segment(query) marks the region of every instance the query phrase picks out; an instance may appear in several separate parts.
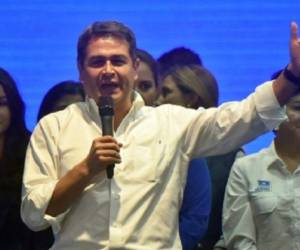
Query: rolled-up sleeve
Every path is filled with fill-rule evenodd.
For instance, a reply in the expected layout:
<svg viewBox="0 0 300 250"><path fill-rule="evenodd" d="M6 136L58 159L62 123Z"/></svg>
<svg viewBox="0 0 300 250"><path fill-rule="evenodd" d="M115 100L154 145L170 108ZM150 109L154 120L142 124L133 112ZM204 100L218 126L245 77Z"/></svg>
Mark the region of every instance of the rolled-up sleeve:
<svg viewBox="0 0 300 250"><path fill-rule="evenodd" d="M256 106L257 111L259 116L264 123L268 130L271 130L277 127L283 120L287 119L285 107L281 107L278 102L275 95L273 90L272 81L257 87L255 93L254 98Z"/></svg>
<svg viewBox="0 0 300 250"><path fill-rule="evenodd" d="M239 102L227 102L217 108L210 108L205 110L202 108L194 112L199 112L193 118L187 128L187 132L183 140L184 151L192 158L227 153L247 143L256 137L276 127L287 118L285 112L285 108L280 106L273 92L272 82L266 82L256 88L255 92L251 94L245 99Z"/></svg>
<svg viewBox="0 0 300 250"><path fill-rule="evenodd" d="M242 250L256 250L256 234L254 222L248 195L247 180L243 174L240 168L240 163L244 160L243 158L237 160L234 164L227 184L224 201L223 208L223 233L226 247L229 249Z"/></svg>
<svg viewBox="0 0 300 250"><path fill-rule="evenodd" d="M22 195L21 216L26 225L34 231L39 231L51 226L54 232L60 231L60 223L66 213L61 214L56 217L52 217L45 214L47 208L58 180L58 173L57 169L59 157L57 150L57 147L55 139L59 130L58 125L46 123L42 120L40 124L38 124L33 133L27 150L23 178ZM49 132L49 127L52 126L51 132Z"/></svg>

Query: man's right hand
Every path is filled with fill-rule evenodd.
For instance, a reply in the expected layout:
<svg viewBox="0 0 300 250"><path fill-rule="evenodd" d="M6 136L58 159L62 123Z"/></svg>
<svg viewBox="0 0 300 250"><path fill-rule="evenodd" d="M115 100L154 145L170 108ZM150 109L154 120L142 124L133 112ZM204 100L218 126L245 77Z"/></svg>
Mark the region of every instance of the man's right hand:
<svg viewBox="0 0 300 250"><path fill-rule="evenodd" d="M46 211L46 213L52 216L56 216L66 211L78 197L83 191L85 187L89 184L91 179L100 172L105 170L109 166L113 164L121 162L120 153L120 149L122 145L116 141L116 139L111 136L105 136L94 139L87 158L80 163L75 166L62 177L57 183L50 201Z"/></svg>
<svg viewBox="0 0 300 250"><path fill-rule="evenodd" d="M88 173L93 176L104 170L109 166L121 162L120 151L121 146L122 148L122 144L117 142L116 139L111 136L103 136L97 138L93 140L90 150L90 151L86 159L86 164Z"/></svg>

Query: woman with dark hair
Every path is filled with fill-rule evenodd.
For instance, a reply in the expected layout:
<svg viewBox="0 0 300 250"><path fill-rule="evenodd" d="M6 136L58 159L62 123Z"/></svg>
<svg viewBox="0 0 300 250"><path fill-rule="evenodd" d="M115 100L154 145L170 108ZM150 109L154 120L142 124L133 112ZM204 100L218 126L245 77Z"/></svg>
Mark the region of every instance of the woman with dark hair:
<svg viewBox="0 0 300 250"><path fill-rule="evenodd" d="M25 154L27 145L29 140L30 134L26 127L24 118L25 108L23 101L20 95L15 82L8 72L2 68L0 68L0 243L1 249L32 249L29 244L31 232L23 223L20 216L21 188Z"/></svg>
<svg viewBox="0 0 300 250"><path fill-rule="evenodd" d="M83 88L81 83L79 82L74 81L70 80L68 80L56 84L47 92L43 99L39 109L38 116L37 120L39 121L41 118L50 113L61 110L68 106L70 104L77 102L83 101L85 96Z"/></svg>
<svg viewBox="0 0 300 250"><path fill-rule="evenodd" d="M135 81L135 89L140 93L144 100L146 106L153 106L157 97L158 87L158 74L157 63L155 59L146 51L138 48L136 54L140 61L138 69L138 77Z"/></svg>

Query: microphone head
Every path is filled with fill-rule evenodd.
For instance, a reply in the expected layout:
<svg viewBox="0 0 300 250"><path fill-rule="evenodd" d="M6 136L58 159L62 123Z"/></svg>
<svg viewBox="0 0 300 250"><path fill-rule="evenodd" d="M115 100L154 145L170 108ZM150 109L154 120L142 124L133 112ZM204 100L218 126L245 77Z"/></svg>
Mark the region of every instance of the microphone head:
<svg viewBox="0 0 300 250"><path fill-rule="evenodd" d="M114 105L113 100L111 96L100 96L99 99L99 112L100 116L113 116L114 114Z"/></svg>

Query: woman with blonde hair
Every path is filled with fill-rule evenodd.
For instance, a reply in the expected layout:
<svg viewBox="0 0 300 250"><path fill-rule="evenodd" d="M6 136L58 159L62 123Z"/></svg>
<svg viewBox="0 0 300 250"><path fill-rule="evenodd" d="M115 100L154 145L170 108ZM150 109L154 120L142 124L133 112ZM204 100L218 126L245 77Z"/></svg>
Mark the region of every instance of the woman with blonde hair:
<svg viewBox="0 0 300 250"><path fill-rule="evenodd" d="M161 92L157 102L160 104L173 104L195 109L202 108L213 108L218 106L219 93L218 84L214 76L205 68L199 65L187 65L185 66L176 66L172 68L162 76ZM198 249L212 250L222 234L222 213L224 194L226 185L231 167L236 158L242 154L243 154L243 150L240 148L226 154L215 156L206 157L205 159L207 163L210 175L212 191L212 195L211 210L209 218L208 227L206 233L204 231L200 240L201 244ZM185 203L192 207L195 202L192 198ZM197 171L196 167L190 166L190 172ZM199 182L199 179L194 178L193 182ZM190 190L191 194L196 190ZM196 189L196 183L193 188ZM191 174L193 177L195 174Z"/></svg>
<svg viewBox="0 0 300 250"><path fill-rule="evenodd" d="M162 77L162 85L161 94L157 102L165 103L174 104L192 108L196 109L200 107L208 108L218 106L218 101L219 95L218 86L217 82L215 78L208 70L203 67L196 65L191 65L187 66L175 66Z"/></svg>

